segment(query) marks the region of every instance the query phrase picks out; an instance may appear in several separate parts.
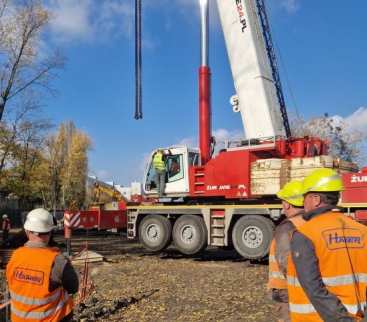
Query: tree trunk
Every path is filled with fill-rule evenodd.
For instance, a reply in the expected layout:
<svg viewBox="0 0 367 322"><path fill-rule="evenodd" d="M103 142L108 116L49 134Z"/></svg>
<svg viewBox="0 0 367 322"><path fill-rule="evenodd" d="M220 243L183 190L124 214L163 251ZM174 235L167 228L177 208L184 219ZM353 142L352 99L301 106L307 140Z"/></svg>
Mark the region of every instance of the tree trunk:
<svg viewBox="0 0 367 322"><path fill-rule="evenodd" d="M5 102L1 96L0 98L0 121L2 120L5 107Z"/></svg>

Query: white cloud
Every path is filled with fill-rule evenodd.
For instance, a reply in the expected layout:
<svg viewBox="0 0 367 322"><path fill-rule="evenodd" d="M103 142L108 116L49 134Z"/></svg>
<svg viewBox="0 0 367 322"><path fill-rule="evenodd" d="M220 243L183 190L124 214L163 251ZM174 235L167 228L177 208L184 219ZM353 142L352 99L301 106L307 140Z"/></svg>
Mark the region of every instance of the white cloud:
<svg viewBox="0 0 367 322"><path fill-rule="evenodd" d="M132 5L132 1L105 0L99 9L99 13L97 16L97 20L95 26L98 32L110 35L122 35L129 36L132 34L133 26L134 9Z"/></svg>
<svg viewBox="0 0 367 322"><path fill-rule="evenodd" d="M50 24L52 33L55 35L55 39L62 42L77 41L87 41L104 40L124 36L130 38L132 35L134 23L134 3L130 0L47 0L48 5L53 17ZM162 24L169 31L174 24L172 21L179 14L186 16L188 24L196 24L199 17L199 8L197 0L176 0L172 5L172 1L166 0L147 1L144 5L144 17L151 14L150 9L160 8L166 12L166 17ZM275 0L276 6L284 8L289 13L295 13L300 7L300 0ZM216 6L213 0L213 5L210 6L210 26L217 31L220 24ZM148 48L155 48L155 43L146 32L143 41L143 45Z"/></svg>
<svg viewBox="0 0 367 322"><path fill-rule="evenodd" d="M179 141L177 145L184 145L192 148L197 147L198 143L197 142L197 138L191 137L186 137L188 138L184 138Z"/></svg>
<svg viewBox="0 0 367 322"><path fill-rule="evenodd" d="M77 1L71 0L51 0L49 6L52 13L52 18L50 24L52 32L63 41L89 38L93 33L91 24L92 4L92 0L81 0Z"/></svg>
<svg viewBox="0 0 367 322"><path fill-rule="evenodd" d="M226 129L221 128L213 131L213 135L216 139L217 142L221 142L225 141L236 140L243 138L244 136L241 130L232 130L230 131Z"/></svg>
<svg viewBox="0 0 367 322"><path fill-rule="evenodd" d="M110 172L108 170L104 169L99 169L101 170L97 170L95 176L96 174L97 179L102 181L111 180L112 176Z"/></svg>
<svg viewBox="0 0 367 322"><path fill-rule="evenodd" d="M300 6L300 0L282 0L281 2L281 6L289 13L294 13L299 10Z"/></svg>
<svg viewBox="0 0 367 322"><path fill-rule="evenodd" d="M102 1L96 0L49 0L48 6L52 14L52 18L50 23L51 31L55 36L56 40L65 42L70 41L101 40L113 38L119 36L127 36L131 35L133 23L133 12L132 2L128 0L106 0Z"/></svg>
<svg viewBox="0 0 367 322"><path fill-rule="evenodd" d="M244 137L243 132L239 130L228 130L223 128L219 128L219 129L214 130L212 134L215 138L216 142L216 150L223 148L224 146L225 141L229 141L238 140ZM195 137L187 137L180 140L177 145L185 145L189 147L198 147L198 139Z"/></svg>
<svg viewBox="0 0 367 322"><path fill-rule="evenodd" d="M350 115L345 118L345 122L350 128L361 132L366 135L367 135L367 107L361 107L358 109Z"/></svg>

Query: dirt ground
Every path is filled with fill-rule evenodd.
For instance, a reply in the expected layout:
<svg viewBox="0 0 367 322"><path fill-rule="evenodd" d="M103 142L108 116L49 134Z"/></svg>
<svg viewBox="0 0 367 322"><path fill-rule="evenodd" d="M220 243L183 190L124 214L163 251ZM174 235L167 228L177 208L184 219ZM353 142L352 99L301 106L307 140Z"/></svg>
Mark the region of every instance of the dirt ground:
<svg viewBox="0 0 367 322"><path fill-rule="evenodd" d="M120 237L103 236L89 237L89 249L98 251L105 256L105 262L90 265L91 281L95 290L88 290L88 299L76 310L75 321L214 321L252 321L267 322L276 321L273 312L273 307L268 298L266 288L267 272L268 266L264 263L254 263L243 260L232 251L224 251L216 249L208 249L201 255L193 258L182 256L172 248L159 255L147 253L136 243L127 242ZM83 246L85 238L81 238L73 242L73 248L75 252ZM77 267L83 271L83 264Z"/></svg>

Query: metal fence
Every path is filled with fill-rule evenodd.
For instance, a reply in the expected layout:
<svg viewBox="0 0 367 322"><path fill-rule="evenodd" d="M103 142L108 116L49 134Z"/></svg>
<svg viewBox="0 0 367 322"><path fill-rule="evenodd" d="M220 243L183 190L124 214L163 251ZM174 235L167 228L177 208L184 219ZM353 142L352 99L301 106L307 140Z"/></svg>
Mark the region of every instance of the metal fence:
<svg viewBox="0 0 367 322"><path fill-rule="evenodd" d="M8 289L7 284L4 277L1 278L2 281L0 287L0 321L10 322L10 301Z"/></svg>

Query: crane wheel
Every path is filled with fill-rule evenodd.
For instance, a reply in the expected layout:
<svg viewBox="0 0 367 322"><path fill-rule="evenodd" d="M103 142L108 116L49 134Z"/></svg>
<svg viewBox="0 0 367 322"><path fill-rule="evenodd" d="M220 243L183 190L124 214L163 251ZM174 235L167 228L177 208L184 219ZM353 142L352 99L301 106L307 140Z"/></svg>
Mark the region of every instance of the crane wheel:
<svg viewBox="0 0 367 322"><path fill-rule="evenodd" d="M175 245L180 252L187 255L193 255L198 253L205 249L207 245L207 230L205 224L203 220L200 216L196 215L183 215L177 219L174 225L173 230L173 240Z"/></svg>
<svg viewBox="0 0 367 322"><path fill-rule="evenodd" d="M241 256L248 259L261 259L267 256L273 236L274 226L272 221L264 216L252 215L243 215L235 224L232 231L232 239L234 247Z"/></svg>
<svg viewBox="0 0 367 322"><path fill-rule="evenodd" d="M159 215L147 215L142 221L139 226L139 239L142 244L146 249L151 251L158 252L166 248L170 244L171 240L172 225L169 219L163 216Z"/></svg>

